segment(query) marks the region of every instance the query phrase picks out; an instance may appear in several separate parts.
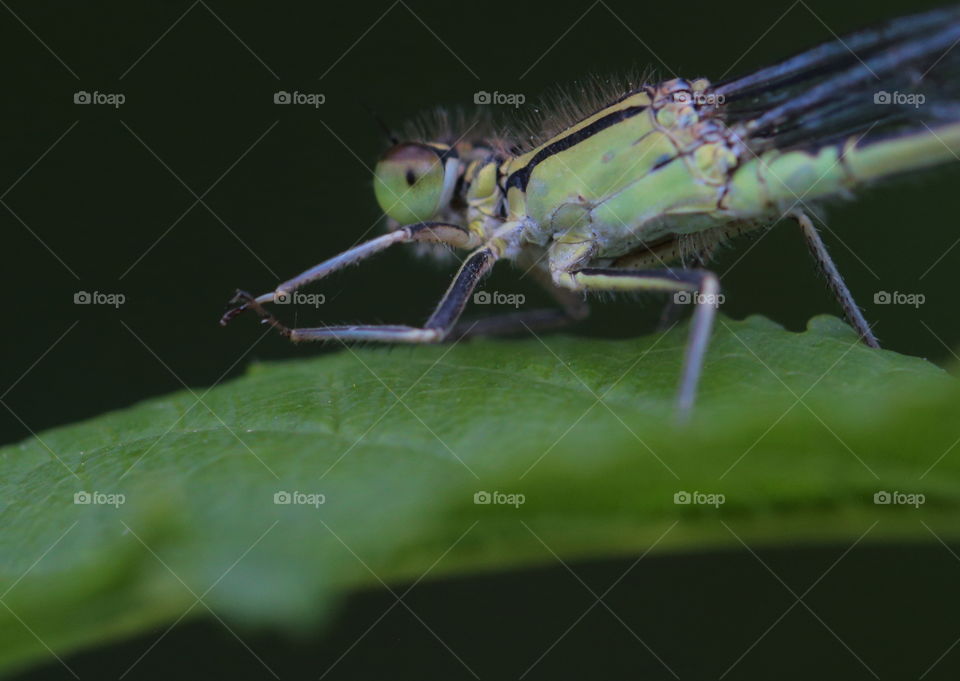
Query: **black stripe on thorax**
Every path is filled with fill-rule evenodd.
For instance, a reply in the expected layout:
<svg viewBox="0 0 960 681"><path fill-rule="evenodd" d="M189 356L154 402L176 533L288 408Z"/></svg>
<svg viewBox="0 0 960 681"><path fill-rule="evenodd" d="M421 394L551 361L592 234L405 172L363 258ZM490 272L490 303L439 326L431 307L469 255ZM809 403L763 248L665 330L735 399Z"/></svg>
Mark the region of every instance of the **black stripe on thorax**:
<svg viewBox="0 0 960 681"><path fill-rule="evenodd" d="M510 175L505 186L506 191L513 186L525 191L533 170L537 164L556 154L566 150L602 131L616 124L632 117L646 110L647 106L632 106L613 112L559 139L540 150L527 164Z"/></svg>

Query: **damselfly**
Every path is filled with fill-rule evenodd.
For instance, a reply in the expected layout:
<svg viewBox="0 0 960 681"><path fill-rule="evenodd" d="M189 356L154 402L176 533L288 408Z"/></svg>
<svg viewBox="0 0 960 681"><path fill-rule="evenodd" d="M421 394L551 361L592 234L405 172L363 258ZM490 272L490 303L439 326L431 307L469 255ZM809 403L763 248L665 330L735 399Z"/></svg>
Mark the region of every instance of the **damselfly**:
<svg viewBox="0 0 960 681"><path fill-rule="evenodd" d="M679 412L687 413L693 403L715 314L719 278L704 266L721 243L743 233L768 227L787 216L796 221L842 310L865 344L877 347L877 341L836 268L805 209L807 205L844 195L870 182L956 159L960 142L960 47L960 6L907 17L817 47L774 66L716 85L704 78L597 85L594 97L556 98L557 111L534 122L498 130L482 118L435 116L433 122L396 139L375 168L374 193L389 222L390 231L321 263L257 298L239 291L221 324L248 308L293 341L326 340L431 343L454 337L556 326L585 317L584 291L656 291L680 294L695 302L678 395ZM423 326L367 325L288 328L267 311L264 304L285 301L297 289L399 243L431 244L469 251L441 301ZM509 260L537 276L558 301L558 309L521 312L464 325L459 319L480 279L500 260Z"/></svg>

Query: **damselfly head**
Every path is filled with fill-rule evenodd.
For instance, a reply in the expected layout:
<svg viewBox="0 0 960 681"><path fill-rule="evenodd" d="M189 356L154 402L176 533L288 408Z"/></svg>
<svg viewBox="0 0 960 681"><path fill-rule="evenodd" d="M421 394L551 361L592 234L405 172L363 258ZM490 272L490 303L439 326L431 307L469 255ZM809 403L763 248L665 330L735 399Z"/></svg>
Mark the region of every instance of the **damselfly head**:
<svg viewBox="0 0 960 681"><path fill-rule="evenodd" d="M445 210L451 199L459 173L459 161L456 151L446 145L417 142L403 142L390 148L376 165L374 176L374 190L379 205L387 215L401 224L408 224L430 220Z"/></svg>

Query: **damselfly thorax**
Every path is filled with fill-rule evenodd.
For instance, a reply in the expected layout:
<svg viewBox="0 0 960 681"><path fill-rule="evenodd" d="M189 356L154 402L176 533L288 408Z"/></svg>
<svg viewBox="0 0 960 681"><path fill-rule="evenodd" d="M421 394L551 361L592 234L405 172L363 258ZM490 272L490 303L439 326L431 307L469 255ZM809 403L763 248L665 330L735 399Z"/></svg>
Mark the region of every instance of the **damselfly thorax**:
<svg viewBox="0 0 960 681"><path fill-rule="evenodd" d="M435 342L466 335L502 333L562 325L586 316L583 293L593 291L658 291L674 294L673 304L695 303L678 404L685 413L693 402L719 294L719 278L705 267L718 246L733 237L790 218L796 222L845 314L864 342L876 348L877 342L832 261L809 216L808 206L891 176L956 159L960 144L960 58L952 49L960 40L960 7L907 17L828 43L756 73L715 85L704 78L600 87L590 106L562 96L554 101L560 114L548 119L496 128L485 118L439 116L429 130L409 130L404 140L396 139L375 168L374 194L388 218L388 233L327 260L256 298L240 292L224 323L248 307L294 341L319 340L406 342ZM372 325L287 328L263 308L297 288L398 243L469 251L431 318L421 327ZM476 286L497 261L512 260L539 280L557 299L557 309L533 310L467 323L458 321Z"/></svg>
<svg viewBox="0 0 960 681"><path fill-rule="evenodd" d="M381 161L377 194L385 208L399 202L389 184L391 174L402 172L408 187L437 164L449 168L444 180L452 193L449 200L440 197L447 209L434 216L432 207L417 213L404 209L391 224L395 228L427 215L466 226L484 242L506 223L520 223L523 227L509 247L522 248L591 242L593 258L608 260L629 254L647 255L653 265L680 260L682 255L699 258L713 239L720 240L730 232L740 233L748 226L744 216L723 207L736 169L747 150L734 131L727 128L709 102L709 81L673 79L657 86L646 86L632 91L528 151L514 156L509 140L458 140L452 143L429 142L398 145ZM411 160L416 156L424 171L411 169Z"/></svg>
<svg viewBox="0 0 960 681"><path fill-rule="evenodd" d="M717 115L717 108L709 103L709 83L705 78L691 82L675 79L630 93L530 151L507 161L503 166L501 191L506 199L508 219L525 223L524 240L550 248L551 270L559 274L575 262L607 263L622 256L633 255L635 264L659 266L683 260L704 261L712 245L722 239L733 223L742 223L747 216L725 209L724 202L731 190L733 175L747 149Z"/></svg>

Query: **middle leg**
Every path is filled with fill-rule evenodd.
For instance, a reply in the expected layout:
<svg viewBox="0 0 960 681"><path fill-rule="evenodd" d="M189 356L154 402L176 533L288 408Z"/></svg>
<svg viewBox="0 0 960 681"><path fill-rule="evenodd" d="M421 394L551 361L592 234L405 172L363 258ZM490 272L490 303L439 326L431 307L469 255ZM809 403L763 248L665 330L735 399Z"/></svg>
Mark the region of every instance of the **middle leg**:
<svg viewBox="0 0 960 681"><path fill-rule="evenodd" d="M512 334L527 330L552 330L562 328L583 320L589 315L589 307L581 294L556 286L547 271L537 263L519 263L530 267L528 271L541 287L551 295L560 307L537 309L491 316L477 320L461 320L450 335L455 338Z"/></svg>
<svg viewBox="0 0 960 681"><path fill-rule="evenodd" d="M561 278L561 283L574 290L688 292L691 296L691 302L696 302L688 343L685 354L681 381L677 397L677 409L681 417L686 417L692 409L715 316L719 293L719 280L713 272L701 269L690 269L634 270L610 268L585 268L573 270Z"/></svg>

